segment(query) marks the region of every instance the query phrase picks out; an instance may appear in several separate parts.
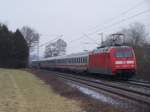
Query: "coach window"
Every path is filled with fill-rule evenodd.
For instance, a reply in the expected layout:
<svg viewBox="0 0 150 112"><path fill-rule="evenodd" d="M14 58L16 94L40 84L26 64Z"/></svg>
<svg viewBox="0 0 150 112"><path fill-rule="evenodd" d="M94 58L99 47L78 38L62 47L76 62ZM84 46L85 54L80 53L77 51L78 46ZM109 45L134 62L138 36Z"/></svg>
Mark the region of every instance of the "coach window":
<svg viewBox="0 0 150 112"><path fill-rule="evenodd" d="M70 63L70 59L66 59L66 63Z"/></svg>
<svg viewBox="0 0 150 112"><path fill-rule="evenodd" d="M82 59L82 60L84 64L84 56Z"/></svg>
<svg viewBox="0 0 150 112"><path fill-rule="evenodd" d="M66 59L64 59L64 63L66 63Z"/></svg>
<svg viewBox="0 0 150 112"><path fill-rule="evenodd" d="M82 59L82 63L84 63L84 56Z"/></svg>
<svg viewBox="0 0 150 112"><path fill-rule="evenodd" d="M87 63L87 58L85 56L84 61L84 63Z"/></svg>
<svg viewBox="0 0 150 112"><path fill-rule="evenodd" d="M86 56L84 59L84 63L86 63Z"/></svg>
<svg viewBox="0 0 150 112"><path fill-rule="evenodd" d="M84 63L86 63L86 58L84 56Z"/></svg>
<svg viewBox="0 0 150 112"><path fill-rule="evenodd" d="M87 63L85 61L85 56L83 59L83 63Z"/></svg>

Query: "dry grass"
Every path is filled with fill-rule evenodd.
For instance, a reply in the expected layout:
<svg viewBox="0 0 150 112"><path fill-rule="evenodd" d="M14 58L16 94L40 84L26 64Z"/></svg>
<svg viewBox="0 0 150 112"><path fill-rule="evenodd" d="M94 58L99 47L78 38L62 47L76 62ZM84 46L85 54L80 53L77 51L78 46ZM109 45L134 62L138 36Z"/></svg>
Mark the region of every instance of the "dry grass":
<svg viewBox="0 0 150 112"><path fill-rule="evenodd" d="M80 101L81 103L80 105L83 110L85 110L82 112L123 112L125 111L121 111L123 110L107 103L102 102L99 100L94 99L90 96L83 93L77 89L70 86L61 79L56 76L55 73L45 70L39 70L35 69L29 70L30 69L26 70L32 73L36 76L38 77L42 80L48 85L50 85L50 86L56 93L61 95L62 96L73 100Z"/></svg>
<svg viewBox="0 0 150 112"><path fill-rule="evenodd" d="M73 100L69 100L57 94L49 87L30 73L26 72L27 71L16 70L0 69L0 112L77 112L81 111L80 107L79 106L79 102Z"/></svg>

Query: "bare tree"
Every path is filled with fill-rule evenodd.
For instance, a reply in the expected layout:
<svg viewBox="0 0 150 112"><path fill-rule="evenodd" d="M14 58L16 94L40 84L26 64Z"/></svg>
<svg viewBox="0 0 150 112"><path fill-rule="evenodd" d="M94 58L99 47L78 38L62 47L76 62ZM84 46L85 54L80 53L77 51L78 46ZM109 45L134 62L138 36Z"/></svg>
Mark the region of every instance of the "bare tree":
<svg viewBox="0 0 150 112"><path fill-rule="evenodd" d="M112 38L112 35L108 36L106 40L106 41L103 42L102 46L107 46L112 45L117 43L121 43L127 45L135 47L139 47L143 46L146 41L147 36L148 38L148 33L146 32L145 27L143 24L139 23L136 23L132 24L128 27L130 28L125 28L115 34L120 34L118 35L119 37L121 33L123 35L122 37L124 38L119 38L117 37L114 41L114 38Z"/></svg>
<svg viewBox="0 0 150 112"><path fill-rule="evenodd" d="M45 48L45 57L44 55L45 58L50 57L54 56L53 55L54 50L55 52L55 44L53 43L48 44Z"/></svg>
<svg viewBox="0 0 150 112"><path fill-rule="evenodd" d="M35 42L36 44L39 40L39 36L40 37L38 33L33 29L27 26L23 26L25 27L22 27L21 32L27 42L29 48L30 48L35 46Z"/></svg>
<svg viewBox="0 0 150 112"><path fill-rule="evenodd" d="M50 57L54 56L65 55L66 51L67 44L64 40L60 39L56 40L58 41L48 44L45 48L45 57Z"/></svg>
<svg viewBox="0 0 150 112"><path fill-rule="evenodd" d="M121 32L125 34L126 39L125 40L127 44L132 46L135 47L139 46L143 46L144 42L145 44L146 38L148 35L148 34L145 29L145 26L143 24L139 23L135 23L133 24L132 24L128 27L130 28L126 28L121 31Z"/></svg>

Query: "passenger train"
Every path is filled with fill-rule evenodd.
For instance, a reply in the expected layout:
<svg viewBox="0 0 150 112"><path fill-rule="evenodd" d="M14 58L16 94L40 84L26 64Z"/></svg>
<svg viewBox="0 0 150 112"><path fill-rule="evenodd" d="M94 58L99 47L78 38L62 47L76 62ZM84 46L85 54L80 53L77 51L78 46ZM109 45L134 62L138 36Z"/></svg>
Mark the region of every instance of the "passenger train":
<svg viewBox="0 0 150 112"><path fill-rule="evenodd" d="M88 52L86 52L73 54L62 56L52 57L36 61L32 61L32 67L45 68L50 69L67 70L81 72L95 73L101 75L101 74L105 75L109 75L117 77L124 77L129 78L135 75L136 73L136 59L133 48L128 46L110 46L108 47L101 48Z"/></svg>

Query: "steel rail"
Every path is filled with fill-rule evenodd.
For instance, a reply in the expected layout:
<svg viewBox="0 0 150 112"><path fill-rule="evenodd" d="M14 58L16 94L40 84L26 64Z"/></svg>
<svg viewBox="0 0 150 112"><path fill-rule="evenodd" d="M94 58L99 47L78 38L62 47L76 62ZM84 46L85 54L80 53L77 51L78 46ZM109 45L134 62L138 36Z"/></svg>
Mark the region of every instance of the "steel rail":
<svg viewBox="0 0 150 112"><path fill-rule="evenodd" d="M133 85L136 85L144 87L150 88L150 83L148 82L135 80L130 80L126 82Z"/></svg>
<svg viewBox="0 0 150 112"><path fill-rule="evenodd" d="M54 74L64 79L70 80L74 82L80 83L93 88L96 89L102 90L115 95L118 95L125 98L136 101L141 103L141 102L145 104L150 105L150 94L142 93L138 91L133 90L125 88L120 88L122 87L107 84L103 82L98 82L88 79L84 79L82 76L82 78L78 76L68 75L67 75L63 73L58 73L54 72L57 74Z"/></svg>

